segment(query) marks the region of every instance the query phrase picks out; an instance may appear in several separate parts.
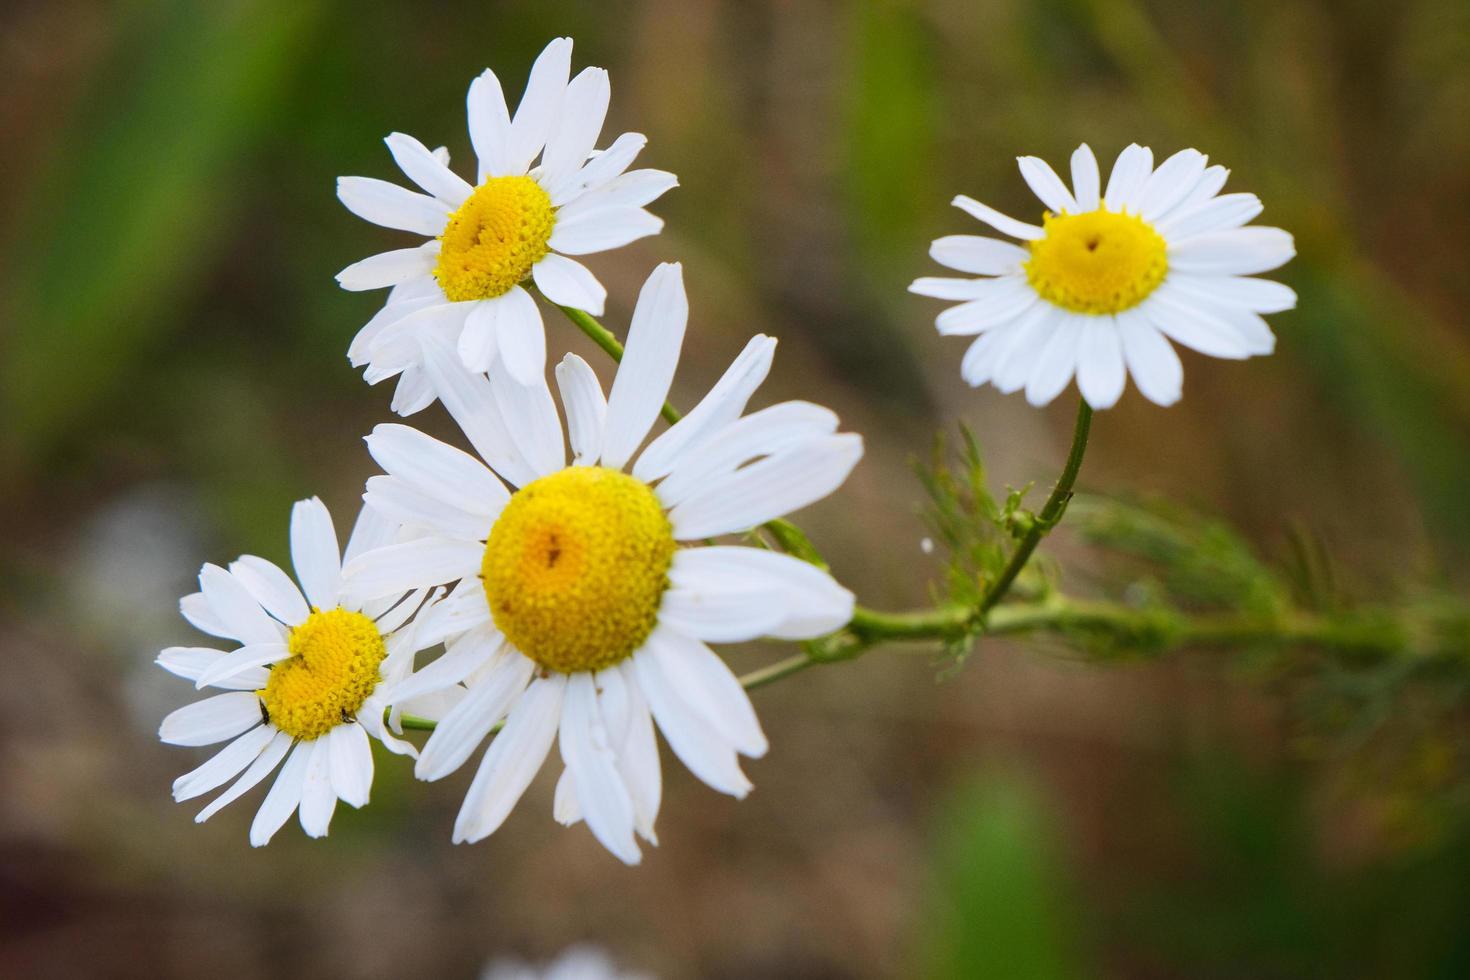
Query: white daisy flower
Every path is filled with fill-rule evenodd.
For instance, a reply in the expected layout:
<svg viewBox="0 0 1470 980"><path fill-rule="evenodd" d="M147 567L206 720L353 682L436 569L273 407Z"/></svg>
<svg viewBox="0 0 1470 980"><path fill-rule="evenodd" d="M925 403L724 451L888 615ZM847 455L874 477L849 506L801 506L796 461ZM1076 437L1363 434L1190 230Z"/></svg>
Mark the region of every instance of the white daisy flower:
<svg viewBox="0 0 1470 980"><path fill-rule="evenodd" d="M265 779L285 759L285 764L258 811L250 831L251 845L264 846L299 806L301 826L311 837L325 836L338 799L358 808L367 803L373 776L370 734L396 753L414 755L414 748L383 729L386 682L411 672L415 651L412 627L402 628L426 593L364 604L350 600L342 590L341 561L395 541L399 526L365 507L343 556L329 511L314 497L294 505L290 531L292 557L300 587L282 570L267 560L246 554L226 569L206 563L200 574L201 591L182 598L181 611L186 619L203 632L243 644L228 653L211 648L175 647L163 650L156 663L197 685L226 691L171 712L161 723L160 738L171 745L200 746L230 741L222 751L173 783L175 800L190 800L240 778L195 817L201 823Z"/></svg>
<svg viewBox="0 0 1470 980"><path fill-rule="evenodd" d="M1251 277L1282 265L1295 254L1292 236L1279 228L1246 226L1263 208L1254 193L1220 194L1229 172L1192 148L1178 152L1154 169L1152 150L1134 144L1120 153L1104 191L1093 152L1084 143L1071 156L1072 189L1039 157L1019 157L1021 174L1046 207L1041 227L1016 220L963 195L952 203L1023 245L980 236L957 235L936 239L929 254L943 265L980 278L920 278L909 287L914 293L961 302L937 316L940 334L978 336L964 356L960 373L972 387L990 382L1007 394L1024 388L1032 405L1049 404L1075 376L1082 395L1093 409L1110 408L1122 394L1128 374L1145 397L1162 406L1176 402L1182 393L1182 366L1169 340L1211 356L1236 359L1272 353L1276 339L1261 315L1294 308L1296 294L1284 284Z"/></svg>
<svg viewBox="0 0 1470 980"><path fill-rule="evenodd" d="M587 68L569 81L572 40L562 37L551 42L536 60L517 111L512 119L496 75L488 69L470 85L467 102L470 137L478 160L474 187L449 169L447 150L430 151L415 138L396 132L385 139L396 162L423 194L371 177L341 177L337 195L351 212L379 225L431 237L421 246L382 253L348 266L336 278L346 290L393 288L386 305L355 337L348 356L372 384L401 375L393 409L406 416L425 407L436 398L421 369L419 335L432 334L447 339L470 370L483 373L498 359L521 385L534 384L544 373L546 350L542 315L524 284L528 279L552 302L601 316L607 290L574 256L614 249L659 231L663 222L644 208L678 183L673 174L651 169L627 170L647 140L642 134L625 133L604 150L594 151L609 104L609 77L602 68Z"/></svg>
<svg viewBox="0 0 1470 980"><path fill-rule="evenodd" d="M654 722L681 761L710 787L741 798L751 789L736 756L760 757L768 744L738 678L705 643L821 636L850 620L854 598L824 571L787 555L745 546L687 546L745 531L825 497L840 485L863 453L859 435L838 433L835 413L812 404L790 401L741 417L747 402L769 370L776 341L757 335L698 406L638 452L661 410L675 369L689 312L680 268L658 266L642 289L630 326L626 351L608 398L586 361L569 354L556 370L570 440L571 466L551 390L508 383L498 363L486 378L463 371L448 348L429 339L425 367L441 398L485 462L400 424L379 425L368 439L370 451L387 472L368 481L366 503L423 534L422 538L363 554L345 568L348 590L369 598L459 581L452 593L419 623L425 640L447 639L446 654L394 687L393 698L412 697L465 682L469 691L429 738L415 767L418 777L433 781L456 771L503 720L477 771L454 826L455 842L480 840L501 826L557 740L565 769L556 793L555 817L567 825L584 818L599 841L626 863L640 860L635 831L651 843L662 789Z"/></svg>
<svg viewBox="0 0 1470 980"><path fill-rule="evenodd" d="M481 972L481 980L652 980L649 974L621 970L606 951L590 945L578 945L566 949L554 960L542 966L533 965L514 958L496 958Z"/></svg>

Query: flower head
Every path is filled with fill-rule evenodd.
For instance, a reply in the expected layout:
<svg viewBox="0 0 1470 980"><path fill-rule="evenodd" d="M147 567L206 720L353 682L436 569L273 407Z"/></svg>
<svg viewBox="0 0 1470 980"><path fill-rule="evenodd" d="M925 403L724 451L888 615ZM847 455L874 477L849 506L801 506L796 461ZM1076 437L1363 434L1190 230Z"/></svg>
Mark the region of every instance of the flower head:
<svg viewBox="0 0 1470 980"><path fill-rule="evenodd" d="M1151 150L1132 144L1119 155L1104 191L1093 152L1084 144L1072 155L1072 188L1038 157L1019 159L1022 176L1047 208L1040 227L1013 219L962 195L953 204L1023 245L980 236L956 235L935 240L930 255L941 264L979 278L919 278L911 291L960 303L937 316L936 325L943 335L977 336L960 364L963 378L974 387L990 382L1007 394L1024 388L1031 404L1043 405L1054 399L1075 376L1082 395L1094 409L1115 405L1130 374L1142 395L1163 406L1177 401L1182 391L1182 367L1170 340L1211 356L1240 359L1272 352L1276 338L1260 315L1293 308L1296 294L1283 284L1251 277L1282 265L1295 254L1291 235L1277 228L1245 226L1263 210L1258 197L1248 193L1219 194L1229 173L1192 148L1175 153L1155 169Z"/></svg>
<svg viewBox="0 0 1470 980"><path fill-rule="evenodd" d="M482 373L499 359L518 383L533 384L545 368L545 337L540 312L526 285L530 281L552 302L601 315L607 291L584 265L570 257L609 250L659 231L663 223L644 208L677 183L673 174L651 169L627 170L647 140L641 134L625 133L604 150L595 150L609 104L609 81L604 69L588 68L569 80L572 40L563 37L550 43L534 63L524 96L512 118L496 75L488 69L470 85L467 103L470 136L478 161L473 185L449 169L447 150L431 151L413 137L396 132L385 140L397 164L422 193L372 178L341 177L337 196L355 214L382 226L431 236L423 245L375 255L345 268L337 277L344 289L363 290L392 287L387 303L355 337L348 355L372 383L399 376L393 409L404 416L426 407L437 397L422 368L420 336L433 335L454 347L466 368Z"/></svg>
<svg viewBox="0 0 1470 980"><path fill-rule="evenodd" d="M291 522L291 547L299 587L284 571L264 559L246 554L226 568L206 564L200 574L201 591L181 600L182 615L203 632L243 644L230 652L197 646L164 649L157 661L163 668L196 684L226 691L176 710L161 722L160 739L171 744L194 746L230 741L222 751L174 783L174 798L182 802L236 781L197 816L200 823L268 777L284 759L285 764L257 814L249 835L253 845L263 846L299 807L302 827L312 837L325 836L338 799L357 808L367 803L374 770L369 735L396 753L413 754L413 748L384 729L385 683L410 671L415 651L412 627L402 627L426 595L424 591L360 604L344 595L337 538L329 512L314 498L296 503ZM399 526L365 508L346 549L347 559L395 540Z"/></svg>
<svg viewBox="0 0 1470 980"><path fill-rule="evenodd" d="M670 388L689 311L678 265L663 265L646 282L633 315L626 351L609 396L584 360L569 354L556 369L572 456L569 466L561 421L548 386L511 384L493 364L488 379L465 372L447 348L428 341L424 368L481 459L401 425L380 425L367 441L386 474L369 480L365 503L422 536L363 554L346 567L347 588L364 599L459 582L418 624L422 642L446 641L446 654L393 687L394 699L463 686L468 690L426 743L415 770L424 779L440 779L462 766L497 725L505 724L483 757L454 827L455 841L480 840L502 824L557 740L565 770L556 792L555 816L567 824L584 818L597 838L624 862L639 860L635 832L651 842L662 789L654 723L686 766L710 786L739 797L750 789L736 756L761 756L768 744L737 677L705 643L819 636L847 623L854 599L824 571L796 558L753 547L699 544L718 536L742 532L823 498L842 483L863 452L860 436L838 433L836 415L811 403L787 402L743 416L746 404L769 370L776 342L756 336L697 408L642 448Z"/></svg>

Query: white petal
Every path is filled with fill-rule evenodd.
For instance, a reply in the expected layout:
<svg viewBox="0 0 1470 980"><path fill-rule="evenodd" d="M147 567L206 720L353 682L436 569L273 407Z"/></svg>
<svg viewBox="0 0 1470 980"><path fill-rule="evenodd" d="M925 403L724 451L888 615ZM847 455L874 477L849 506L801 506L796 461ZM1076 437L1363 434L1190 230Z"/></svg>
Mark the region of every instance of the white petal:
<svg viewBox="0 0 1470 980"><path fill-rule="evenodd" d="M981 236L965 235L949 235L936 240L931 245L930 256L947 267L967 273L996 276L1016 273L1029 254L1025 249L1012 243Z"/></svg>
<svg viewBox="0 0 1470 980"><path fill-rule="evenodd" d="M270 615L286 625L297 625L304 621L310 613L307 603L298 587L283 570L271 562L253 555L244 555L229 565L229 571Z"/></svg>
<svg viewBox="0 0 1470 980"><path fill-rule="evenodd" d="M214 661L200 675L196 681L196 689L232 680L239 674L273 664L290 656L289 650L285 644L278 642L245 645Z"/></svg>
<svg viewBox="0 0 1470 980"><path fill-rule="evenodd" d="M426 648L490 622L490 613L484 591L478 578L472 577L461 581L447 596L431 605L415 621L415 640Z"/></svg>
<svg viewBox="0 0 1470 980"><path fill-rule="evenodd" d="M272 772L293 745L292 737L269 726L262 726L263 730L273 733L270 741L237 781L196 815L195 822L202 823L233 801L246 793ZM289 816L289 810L282 821Z"/></svg>
<svg viewBox="0 0 1470 980"><path fill-rule="evenodd" d="M1014 341L996 363L991 379L992 384L1001 392L1010 394L1023 388L1043 350L1064 317L1061 311L1049 304L1039 304L1031 309L1016 323Z"/></svg>
<svg viewBox="0 0 1470 980"><path fill-rule="evenodd" d="M1024 240L1038 240L1045 234L1042 228L1009 217L965 195L959 195L953 199L952 204L999 231L1012 237Z"/></svg>
<svg viewBox="0 0 1470 980"><path fill-rule="evenodd" d="M634 839L634 814L632 801L617 769L616 758L598 704L595 683L590 673L576 673L568 677L564 704L562 708L559 741L561 755L571 775L582 814L594 836L618 858L628 864L637 864L642 857Z"/></svg>
<svg viewBox="0 0 1470 980"><path fill-rule="evenodd" d="M309 743L304 743L298 752L311 750L303 782L299 816L302 827L309 837L319 838L327 834L331 818L338 798L333 789L331 777L331 752L328 738L320 737Z"/></svg>
<svg viewBox="0 0 1470 980"><path fill-rule="evenodd" d="M451 208L458 208L473 191L473 187L453 172L419 141L413 137L402 133L393 133L384 139L394 159L406 176L426 192L442 201Z"/></svg>
<svg viewBox="0 0 1470 980"><path fill-rule="evenodd" d="M1024 156L1017 159L1023 177L1031 189L1053 214L1077 211L1077 203L1063 181L1046 162L1036 156Z"/></svg>
<svg viewBox="0 0 1470 980"><path fill-rule="evenodd" d="M1095 156L1089 146L1083 143L1073 153L1071 159L1071 169L1074 195L1079 213L1096 210L1100 203L1100 174Z"/></svg>
<svg viewBox="0 0 1470 980"><path fill-rule="evenodd" d="M715 385L700 402L677 423L654 439L639 456L632 473L647 483L670 472L686 452L691 452L713 433L741 415L754 392L769 374L777 342L774 338L759 334L752 338Z"/></svg>
<svg viewBox="0 0 1470 980"><path fill-rule="evenodd" d="M687 498L669 513L678 539L698 539L747 530L768 520L795 511L826 496L839 487L864 453L861 436L845 433L811 440L780 455L764 458L741 469L730 478Z"/></svg>
<svg viewBox="0 0 1470 980"><path fill-rule="evenodd" d="M1275 345L1275 337L1266 322L1256 313L1238 302L1223 301L1216 295L1218 291L1208 280L1184 275L1178 275L1171 278L1167 286L1166 296L1198 307L1216 319L1227 323L1240 337L1251 355L1261 355L1273 353Z"/></svg>
<svg viewBox="0 0 1470 980"><path fill-rule="evenodd" d="M200 766L175 780L172 789L174 801L183 802L213 790L237 775L258 757L276 733L270 726L260 725L233 740L229 745Z"/></svg>
<svg viewBox="0 0 1470 980"><path fill-rule="evenodd" d="M424 367L446 409L490 468L514 486L523 486L538 476L526 463L507 429L485 377L467 372L457 354L436 340L430 339L423 344Z"/></svg>
<svg viewBox="0 0 1470 980"><path fill-rule="evenodd" d="M1152 222L1166 214L1188 195L1203 174L1207 164L1207 158L1195 149L1183 149L1170 156L1151 174L1139 191L1137 197L1137 210L1145 221Z"/></svg>
<svg viewBox="0 0 1470 980"><path fill-rule="evenodd" d="M300 803L313 748L312 743L299 743L291 753L257 813L250 830L250 842L253 847L264 846L290 817Z"/></svg>
<svg viewBox="0 0 1470 980"><path fill-rule="evenodd" d="M1137 308L1154 327L1176 342L1209 356L1230 359L1243 359L1250 356L1249 346L1231 326L1195 306L1171 300L1162 290L1158 290Z"/></svg>
<svg viewBox="0 0 1470 980"><path fill-rule="evenodd" d="M369 508L400 524L424 529L431 533L459 540L486 540L493 519L472 514L432 497L395 477L387 476L376 476L368 479L363 499Z"/></svg>
<svg viewBox="0 0 1470 980"><path fill-rule="evenodd" d="M580 804L576 797L576 793L570 769L565 767L555 786L553 808L553 818L564 826L570 827L581 821L582 815Z"/></svg>
<svg viewBox="0 0 1470 980"><path fill-rule="evenodd" d="M745 603L752 594L758 595L759 608L747 607L750 622L763 621L761 626L737 626L728 631L729 641L739 642L764 635L785 639L804 639L832 632L851 620L855 597L822 569L789 555L739 545L679 549L670 568L670 588L665 592L658 618L698 639L718 642L721 638L709 634L709 625L702 625L704 610L713 605Z"/></svg>
<svg viewBox="0 0 1470 980"><path fill-rule="evenodd" d="M836 432L838 418L832 410L807 402L792 401L771 406L739 419L712 433L707 441L697 449L685 454L673 471L658 487L657 494L666 507L671 507L715 482L725 479L743 464L757 457L778 454L804 441Z"/></svg>
<svg viewBox="0 0 1470 980"><path fill-rule="evenodd" d="M505 639L493 627L486 625L469 633L448 645L441 656L383 692L383 697L394 704L454 687L490 661L501 649Z"/></svg>
<svg viewBox="0 0 1470 980"><path fill-rule="evenodd" d="M753 788L739 767L735 749L719 735L709 720L701 716L684 700L663 671L660 660L645 647L627 661L641 693L648 703L655 721L675 754L694 775L716 790L742 799Z"/></svg>
<svg viewBox="0 0 1470 980"><path fill-rule="evenodd" d="M246 643L261 643L280 642L284 635L284 628L269 616L244 585L222 568L207 564L201 569L199 579L202 593L218 620L228 631L227 635Z"/></svg>
<svg viewBox="0 0 1470 980"><path fill-rule="evenodd" d="M624 133L615 140L611 146L595 155L577 172L550 186L549 191L553 205L559 207L570 203L584 193L608 183L623 173L647 143L646 135L635 133Z"/></svg>
<svg viewBox="0 0 1470 980"><path fill-rule="evenodd" d="M1205 204L1221 190L1228 179L1229 171L1222 166L1216 165L1206 168L1192 189L1175 206L1159 216L1158 221L1161 225L1170 222Z"/></svg>
<svg viewBox="0 0 1470 980"><path fill-rule="evenodd" d="M561 421L552 395L543 375L539 375L526 385L510 374L508 362L503 358L490 371L491 392L501 419L526 465L539 477L564 468L567 459Z"/></svg>
<svg viewBox="0 0 1470 980"><path fill-rule="evenodd" d="M995 285L984 296L946 309L935 318L936 328L941 335L973 335L1003 325L1029 312L1042 300L1025 280L1017 276L987 281Z"/></svg>
<svg viewBox="0 0 1470 980"><path fill-rule="evenodd" d="M559 209L558 220L567 219L589 212L611 208L643 208L677 185L678 181L674 174L656 169L640 169L625 173L596 188L582 194Z"/></svg>
<svg viewBox="0 0 1470 980"><path fill-rule="evenodd" d="M561 111L568 83L572 42L571 38L557 38L548 44L533 64L525 90L510 126L507 162L515 173L524 173L545 144Z"/></svg>
<svg viewBox="0 0 1470 980"><path fill-rule="evenodd" d="M164 718L159 729L159 737L164 743L183 746L199 746L213 744L230 739L261 723L260 699L252 692L231 692L214 696L177 709Z"/></svg>
<svg viewBox="0 0 1470 980"><path fill-rule="evenodd" d="M190 681L196 681L202 673L218 660L226 656L223 652L208 648L186 647L171 647L163 650L155 661L157 665L175 675ZM214 685L220 689L254 691L264 687L268 679L268 673L264 668L243 672Z"/></svg>
<svg viewBox="0 0 1470 980"><path fill-rule="evenodd" d="M1261 314L1276 313L1296 308L1297 296L1291 288L1279 282L1247 277L1200 277L1179 275L1172 278L1176 285L1187 285L1190 289L1220 305L1239 307Z"/></svg>
<svg viewBox="0 0 1470 980"><path fill-rule="evenodd" d="M417 247L400 249L377 254L349 265L336 275L337 282L345 289L351 291L363 291L388 287L433 274L438 258L441 244L436 240Z"/></svg>
<svg viewBox="0 0 1470 980"><path fill-rule="evenodd" d="M538 289L555 304L585 311L595 317L603 314L607 290L586 267L574 260L551 252L543 257L532 269L533 278Z"/></svg>
<svg viewBox="0 0 1470 980"><path fill-rule="evenodd" d="M575 463L579 465L595 465L601 456L602 440L607 409L607 402L595 373L585 360L574 354L567 354L557 366L555 373L567 420L568 435Z"/></svg>
<svg viewBox="0 0 1470 980"><path fill-rule="evenodd" d="M621 470L643 441L666 399L677 363L688 319L688 303L682 276L682 266L677 263L665 263L656 267L643 286L633 313L624 354L609 396L602 452L603 466Z"/></svg>
<svg viewBox="0 0 1470 980"><path fill-rule="evenodd" d="M469 757L490 732L530 691L527 686L532 680L535 664L508 646L502 649L486 675L470 686L467 694L439 723L422 751L415 768L416 777L423 780L437 780L457 770Z"/></svg>
<svg viewBox="0 0 1470 980"><path fill-rule="evenodd" d="M1064 390L1073 377L1076 368L1082 332L1085 321L1084 317L1068 315L1063 317L1040 354L1026 382L1025 392L1029 403L1038 407L1048 404Z"/></svg>
<svg viewBox="0 0 1470 980"><path fill-rule="evenodd" d="M1087 320L1082 332L1077 361L1077 382L1082 395L1092 409L1104 409L1112 407L1121 395L1125 385L1126 372L1117 330L1110 317L1092 317Z"/></svg>
<svg viewBox="0 0 1470 980"><path fill-rule="evenodd" d="M609 207L573 215L555 226L549 244L554 251L569 255L584 255L618 248L644 237L656 234L662 230L664 221L643 208L631 207Z"/></svg>
<svg viewBox="0 0 1470 980"><path fill-rule="evenodd" d="M391 410L399 416L408 417L427 408L437 399L437 395L423 370L419 367L411 365L405 368L400 375L390 406Z"/></svg>
<svg viewBox="0 0 1470 980"><path fill-rule="evenodd" d="M1166 220L1157 224L1158 232L1171 242L1181 243L1192 236L1241 227L1257 217L1263 211L1263 205L1256 195L1248 193L1236 193L1217 197L1186 211L1177 211Z"/></svg>
<svg viewBox="0 0 1470 980"><path fill-rule="evenodd" d="M628 734L619 757L618 763L634 805L636 830L650 843L658 844L654 826L661 804L661 767L652 717L632 673L631 664L625 662L615 669L624 677L629 702Z"/></svg>
<svg viewBox="0 0 1470 980"><path fill-rule="evenodd" d="M356 215L381 226L435 237L443 232L448 220L449 209L444 203L433 198L379 179L347 176L338 178L337 187L338 197L347 208Z"/></svg>
<svg viewBox="0 0 1470 980"><path fill-rule="evenodd" d="M1131 203L1152 172L1152 151L1137 144L1131 144L1121 152L1112 169L1104 196L1105 207L1110 211L1121 212Z"/></svg>
<svg viewBox="0 0 1470 980"><path fill-rule="evenodd" d="M1116 315L1123 351L1130 375L1139 392L1151 401L1162 406L1172 405L1179 400L1182 392L1182 366L1177 354L1167 340L1135 308Z"/></svg>
<svg viewBox="0 0 1470 980"><path fill-rule="evenodd" d="M474 303L445 301L441 295L435 302L415 308L394 317L382 326L360 352L369 368L364 377L372 384L418 363L422 356L420 352L423 339L429 336L457 338L467 316L475 307Z"/></svg>
<svg viewBox="0 0 1470 980"><path fill-rule="evenodd" d="M337 607L342 586L341 553L331 515L319 498L313 497L296 503L293 507L290 530L291 547L293 564L308 601L318 609L327 610Z"/></svg>
<svg viewBox="0 0 1470 980"><path fill-rule="evenodd" d="M982 299L992 289L995 282L1008 281L1017 277L1009 277L1005 280L987 279L966 279L950 277L920 277L909 284L908 291L916 294L945 300L960 301L968 301Z"/></svg>
<svg viewBox="0 0 1470 980"><path fill-rule="evenodd" d="M1295 256L1294 242L1290 234L1278 228L1252 226L1198 235L1170 247L1167 257L1171 270L1210 275L1251 275L1277 268Z"/></svg>
<svg viewBox="0 0 1470 980"><path fill-rule="evenodd" d="M487 69L471 83L467 96L468 126L472 145L478 159L478 180L483 181L486 177L512 175L513 169L509 162L510 118L501 85L493 71ZM523 174L526 168L522 168L515 174Z"/></svg>
<svg viewBox="0 0 1470 980"><path fill-rule="evenodd" d="M490 834L502 824L544 761L558 728L566 683L564 674L535 680L520 698L499 735L495 738L481 763L456 820L453 833L453 842L474 842Z"/></svg>
<svg viewBox="0 0 1470 980"><path fill-rule="evenodd" d="M561 112L547 142L543 157L542 176L547 186L555 186L582 166L595 146L605 120L610 98L610 86L607 72L600 68L587 68L574 77L567 86Z"/></svg>
<svg viewBox="0 0 1470 980"><path fill-rule="evenodd" d="M546 352L545 330L539 309L534 300L526 290L517 285L500 297L484 302L495 305L496 339L499 356L512 378L521 385L533 385L539 382L544 383Z"/></svg>
<svg viewBox="0 0 1470 980"><path fill-rule="evenodd" d="M488 518L498 514L510 497L506 488L485 465L468 454L406 425L389 423L377 425L365 440L371 455L387 473L424 493L467 513Z"/></svg>
<svg viewBox="0 0 1470 980"><path fill-rule="evenodd" d="M214 611L207 598L201 591L180 598L180 612L187 621L197 629L209 635L224 638L234 638L224 620Z"/></svg>
<svg viewBox="0 0 1470 980"><path fill-rule="evenodd" d="M700 641L688 638L676 631L659 627L648 638L642 657L652 655L657 661L661 671L682 700L696 713L707 721L722 738L743 755L759 757L766 753L768 745L748 696L738 679L725 662Z"/></svg>
<svg viewBox="0 0 1470 980"><path fill-rule="evenodd" d="M344 587L348 595L361 599L371 599L456 581L460 578L477 574L483 555L483 546L477 542L469 542L437 537L428 537L380 548L355 558L344 571Z"/></svg>
<svg viewBox="0 0 1470 980"><path fill-rule="evenodd" d="M457 349L462 362L467 369L476 373L486 373L494 361L498 351L497 322L497 311L502 307L494 301L480 301L474 303L465 319L464 326L458 338Z"/></svg>
<svg viewBox="0 0 1470 980"><path fill-rule="evenodd" d="M368 803L374 771L372 752L367 733L360 724L351 723L337 726L326 735L329 751L331 788L336 797L351 806L360 807Z"/></svg>
<svg viewBox="0 0 1470 980"><path fill-rule="evenodd" d="M977 387L988 382L1000 358L1009 350L1010 346L1020 335L1018 328L1025 326L1018 318L985 332L970 345L961 359L960 370L961 377L972 387Z"/></svg>

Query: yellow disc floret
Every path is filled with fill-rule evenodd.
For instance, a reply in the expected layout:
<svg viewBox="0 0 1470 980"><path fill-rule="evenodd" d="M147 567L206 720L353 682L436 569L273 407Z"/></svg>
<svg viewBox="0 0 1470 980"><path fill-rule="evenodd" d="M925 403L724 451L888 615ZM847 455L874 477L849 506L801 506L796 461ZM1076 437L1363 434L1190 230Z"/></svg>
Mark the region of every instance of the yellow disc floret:
<svg viewBox="0 0 1470 980"><path fill-rule="evenodd" d="M1024 265L1029 282L1042 297L1065 309L1088 314L1113 314L1132 308L1148 296L1163 280L1168 268L1166 242L1151 225L1134 215L1098 210L1075 215L1047 213L1044 218L1044 237L1030 243L1031 257Z"/></svg>
<svg viewBox="0 0 1470 980"><path fill-rule="evenodd" d="M353 719L380 680L379 667L386 655L385 643L373 621L361 613L338 608L326 612L315 611L302 623L291 630L287 646L292 656L273 665L266 687L259 694L268 720L281 730L303 741L318 738L337 726Z"/></svg>
<svg viewBox="0 0 1470 980"><path fill-rule="evenodd" d="M549 252L548 244L555 222L555 210L547 193L534 179L526 176L488 177L451 216L440 239L441 249L434 275L447 298L453 301L482 300L502 295L529 276L533 266Z"/></svg>
<svg viewBox="0 0 1470 980"><path fill-rule="evenodd" d="M564 673L605 669L632 654L653 629L675 548L671 525L653 491L645 483L609 468L571 467L536 480L515 493L492 528L483 559L482 580L495 624L516 648L548 670Z"/></svg>

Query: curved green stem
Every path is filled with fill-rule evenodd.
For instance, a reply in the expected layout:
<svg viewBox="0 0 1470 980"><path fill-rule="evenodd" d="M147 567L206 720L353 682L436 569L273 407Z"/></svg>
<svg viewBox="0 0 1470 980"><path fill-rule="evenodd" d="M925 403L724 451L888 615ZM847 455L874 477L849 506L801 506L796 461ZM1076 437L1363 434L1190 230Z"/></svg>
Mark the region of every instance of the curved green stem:
<svg viewBox="0 0 1470 980"><path fill-rule="evenodd" d="M981 619L1004 597L1040 542L1061 519L1072 496L1072 491L1085 454L1093 413L1085 399L1079 399L1071 447L1063 470L1045 503L1001 572L986 590L976 612Z"/></svg>

